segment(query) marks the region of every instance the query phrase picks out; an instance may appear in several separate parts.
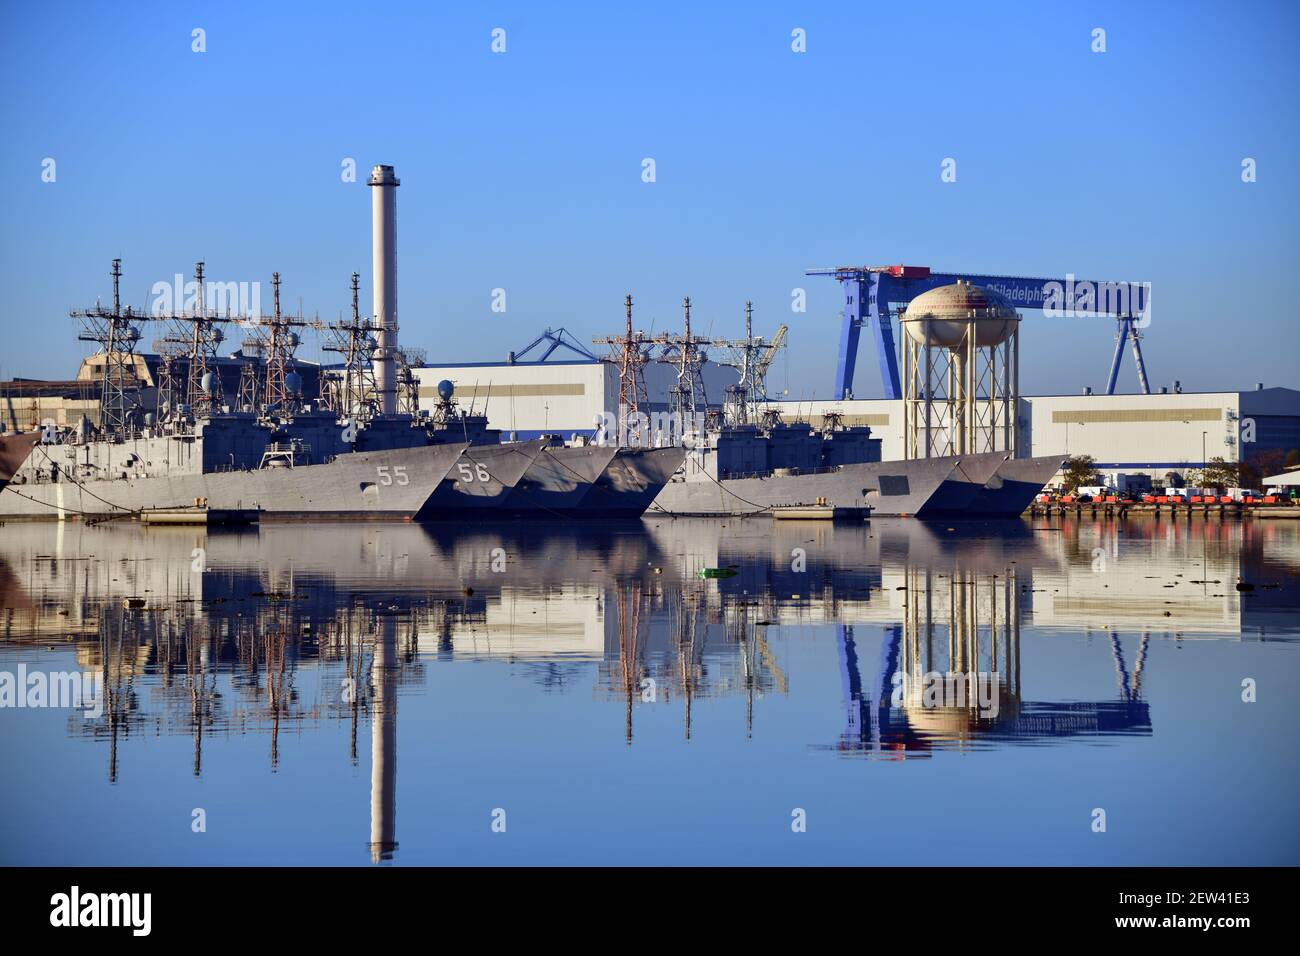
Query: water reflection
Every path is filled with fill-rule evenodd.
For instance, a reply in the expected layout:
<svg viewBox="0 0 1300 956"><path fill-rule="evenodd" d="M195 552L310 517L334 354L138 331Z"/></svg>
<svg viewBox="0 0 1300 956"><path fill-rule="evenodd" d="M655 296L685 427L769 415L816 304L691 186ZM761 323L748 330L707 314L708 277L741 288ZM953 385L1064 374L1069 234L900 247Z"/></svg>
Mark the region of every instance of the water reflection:
<svg viewBox="0 0 1300 956"><path fill-rule="evenodd" d="M905 761L937 753L1150 735L1154 724L1141 684L1152 640L1203 638L1295 640L1297 535L1290 523L1065 521L1049 524L939 525L883 520L860 526L760 522L654 521L607 528L572 526L273 525L226 533L126 525L8 525L0 542L0 649L10 658L70 644L80 669L101 674L106 697L102 717L69 719L68 732L102 745L108 781L123 779L120 744L132 738L187 734L192 740L191 773L203 776L205 741L237 734L263 738L271 770L304 734L348 730L350 760L370 765L370 859L391 860L398 846L396 806L399 701L426 692L432 668L468 662L508 665L517 678L547 693L594 695L602 721L617 713L618 734L633 749L646 708L677 707L683 743L696 735L694 711L700 700L743 697L745 738L754 740L764 702L802 694L776 640L835 639L844 718L806 745L813 752ZM1039 634L1090 635L1115 666L1116 691L1105 699L1041 699L1022 656L1023 633L1032 626ZM357 741L369 722L371 751L363 758ZM1235 590L1238 578L1259 583L1253 593ZM705 568L730 569L728 577L700 577Z"/></svg>

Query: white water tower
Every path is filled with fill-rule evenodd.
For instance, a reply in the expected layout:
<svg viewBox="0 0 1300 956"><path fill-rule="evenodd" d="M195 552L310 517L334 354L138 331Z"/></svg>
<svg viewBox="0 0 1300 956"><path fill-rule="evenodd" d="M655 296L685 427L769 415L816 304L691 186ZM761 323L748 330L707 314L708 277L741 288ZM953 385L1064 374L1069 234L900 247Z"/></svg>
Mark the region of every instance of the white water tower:
<svg viewBox="0 0 1300 956"><path fill-rule="evenodd" d="M911 301L903 313L904 457L908 459L965 455L1001 451L1016 454L1016 415L1018 403L1018 344L1019 314L1006 298L990 289L960 281L925 292Z"/></svg>

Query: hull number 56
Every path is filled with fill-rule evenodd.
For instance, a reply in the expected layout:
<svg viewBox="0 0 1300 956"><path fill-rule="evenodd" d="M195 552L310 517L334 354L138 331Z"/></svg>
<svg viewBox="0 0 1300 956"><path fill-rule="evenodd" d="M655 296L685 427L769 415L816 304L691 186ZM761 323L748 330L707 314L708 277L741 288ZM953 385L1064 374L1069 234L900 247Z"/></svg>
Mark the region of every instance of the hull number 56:
<svg viewBox="0 0 1300 956"><path fill-rule="evenodd" d="M475 462L472 469L470 464L466 462L459 462L457 466L461 481L468 483L476 481L483 482L489 481L491 477L489 471L484 464Z"/></svg>

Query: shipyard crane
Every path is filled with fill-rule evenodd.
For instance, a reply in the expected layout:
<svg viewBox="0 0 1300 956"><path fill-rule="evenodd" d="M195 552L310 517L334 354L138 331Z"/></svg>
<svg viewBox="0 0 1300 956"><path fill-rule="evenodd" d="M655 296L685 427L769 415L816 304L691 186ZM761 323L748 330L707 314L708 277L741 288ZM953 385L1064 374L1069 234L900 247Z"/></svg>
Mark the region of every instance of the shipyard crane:
<svg viewBox="0 0 1300 956"><path fill-rule="evenodd" d="M806 275L831 277L840 282L844 295L843 320L836 376L835 395L840 400L853 398L853 382L861 331L869 323L876 346L886 399L901 399L902 395L890 305L906 306L914 297L931 289L963 281L988 288L1005 296L1015 308L1055 310L1067 315L1113 315L1118 322L1117 346L1110 370L1106 394L1113 394L1125 342L1131 342L1142 392L1149 395L1149 387L1140 345L1139 327L1146 324L1150 302L1150 283L1094 282L1073 278L1049 279L932 272L929 267L900 265L880 267L864 266L809 270Z"/></svg>
<svg viewBox="0 0 1300 956"><path fill-rule="evenodd" d="M533 350L545 346L538 359L529 361L546 362L555 351L562 347L577 355L582 360L599 361L598 357L585 347L564 328L554 329L547 327L541 334L521 350L508 353L507 364L515 364L523 360Z"/></svg>
<svg viewBox="0 0 1300 956"><path fill-rule="evenodd" d="M766 400L767 396L765 384L765 377L783 345L789 328L782 323L778 328L772 339L756 363L752 374L756 400Z"/></svg>

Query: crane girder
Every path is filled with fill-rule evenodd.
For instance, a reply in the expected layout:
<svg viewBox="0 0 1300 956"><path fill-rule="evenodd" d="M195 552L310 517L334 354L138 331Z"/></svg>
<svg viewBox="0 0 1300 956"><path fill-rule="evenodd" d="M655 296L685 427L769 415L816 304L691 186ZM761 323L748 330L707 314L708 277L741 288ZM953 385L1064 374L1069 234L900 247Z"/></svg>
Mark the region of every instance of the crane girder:
<svg viewBox="0 0 1300 956"><path fill-rule="evenodd" d="M840 281L844 296L842 328L834 394L840 399L853 398L852 388L862 327L870 326L875 342L886 399L900 399L902 395L890 308L891 304L904 306L921 293L962 280L999 292L1017 308L1043 310L1061 316L1113 316L1140 328L1149 321L1150 283L1100 282L1078 279L1070 275L1063 279L932 272L926 267L894 266L890 267L845 267L809 271L807 275L828 276Z"/></svg>

